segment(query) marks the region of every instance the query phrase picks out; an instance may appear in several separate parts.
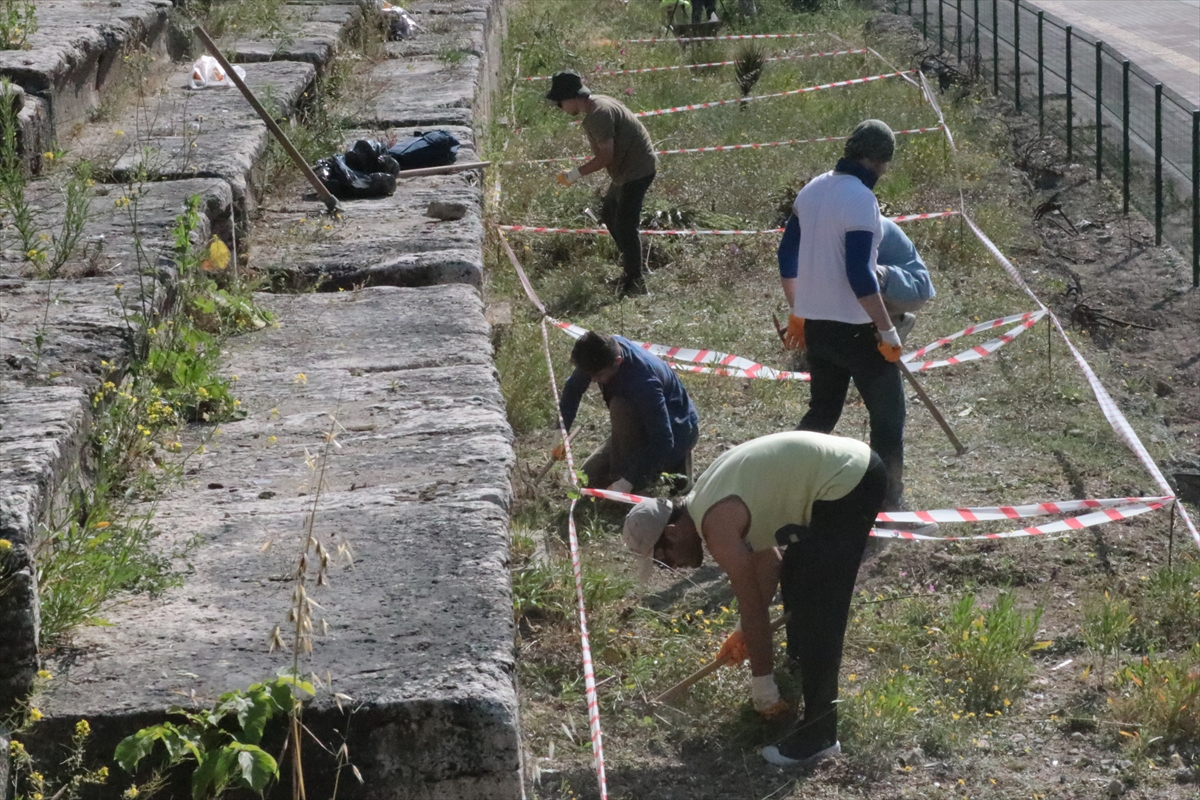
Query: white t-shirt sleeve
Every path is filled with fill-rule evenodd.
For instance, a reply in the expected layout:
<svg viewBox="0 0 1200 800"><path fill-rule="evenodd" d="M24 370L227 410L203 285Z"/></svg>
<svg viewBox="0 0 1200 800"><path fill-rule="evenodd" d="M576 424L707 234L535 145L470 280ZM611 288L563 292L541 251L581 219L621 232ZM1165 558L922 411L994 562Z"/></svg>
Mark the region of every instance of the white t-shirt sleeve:
<svg viewBox="0 0 1200 800"><path fill-rule="evenodd" d="M867 231L875 233L876 245L881 237L882 228L878 201L869 190L865 192L855 192L852 196L847 198L844 210L844 231Z"/></svg>

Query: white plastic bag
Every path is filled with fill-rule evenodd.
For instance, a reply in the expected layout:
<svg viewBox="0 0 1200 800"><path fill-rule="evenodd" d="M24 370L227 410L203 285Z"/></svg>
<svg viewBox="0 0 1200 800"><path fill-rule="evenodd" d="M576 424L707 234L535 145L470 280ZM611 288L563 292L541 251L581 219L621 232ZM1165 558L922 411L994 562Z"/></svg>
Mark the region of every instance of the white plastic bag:
<svg viewBox="0 0 1200 800"><path fill-rule="evenodd" d="M385 0L383 0L380 9L389 27L389 40L402 40L414 37L421 27L403 8L391 4Z"/></svg>
<svg viewBox="0 0 1200 800"><path fill-rule="evenodd" d="M232 85L225 72L216 59L209 55L203 55L193 63L189 84L192 89L217 88L224 88ZM244 79L246 74L244 69L239 66L233 66L239 78Z"/></svg>

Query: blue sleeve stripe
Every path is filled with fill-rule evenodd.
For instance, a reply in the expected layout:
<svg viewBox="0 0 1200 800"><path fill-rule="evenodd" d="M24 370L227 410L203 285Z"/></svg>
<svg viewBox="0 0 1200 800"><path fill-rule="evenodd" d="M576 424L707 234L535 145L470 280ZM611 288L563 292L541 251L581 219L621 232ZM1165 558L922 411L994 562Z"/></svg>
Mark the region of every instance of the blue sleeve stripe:
<svg viewBox="0 0 1200 800"><path fill-rule="evenodd" d="M879 292L877 277L869 265L873 242L873 232L860 230L845 232L846 273L849 283L857 298L864 298Z"/></svg>
<svg viewBox="0 0 1200 800"><path fill-rule="evenodd" d="M798 274L798 260L801 232L798 218L793 214L788 218L778 249L779 272L781 279L787 279L796 278Z"/></svg>

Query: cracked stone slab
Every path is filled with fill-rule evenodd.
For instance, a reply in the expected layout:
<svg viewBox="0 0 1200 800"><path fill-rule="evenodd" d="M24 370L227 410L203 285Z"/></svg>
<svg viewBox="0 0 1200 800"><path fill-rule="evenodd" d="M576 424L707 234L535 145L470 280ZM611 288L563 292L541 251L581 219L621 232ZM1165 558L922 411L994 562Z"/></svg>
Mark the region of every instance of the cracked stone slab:
<svg viewBox="0 0 1200 800"><path fill-rule="evenodd" d="M136 178L144 168L148 181L205 177L225 179L232 187L239 220L254 206L259 175L255 166L265 151L271 133L236 88L196 90L189 89L190 64L178 67L169 78L166 90L155 98L150 110L130 109L113 122L100 141L88 141L83 149L97 163L112 162L108 177L119 183ZM310 64L291 60L246 65L246 83L260 101L280 119L292 115L313 84L317 70Z"/></svg>
<svg viewBox="0 0 1200 800"><path fill-rule="evenodd" d="M30 37L28 49L0 51L0 74L48 102L51 127L50 139L62 139L69 126L85 121L89 111L97 107L103 94L124 76L122 55L142 47L153 55L165 57L169 26L168 15L172 8L171 0L123 0L119 3L97 3L86 0L40 0L35 4L39 30Z"/></svg>
<svg viewBox="0 0 1200 800"><path fill-rule="evenodd" d="M190 197L200 197L198 228L193 234L194 244L202 246L214 234L233 247L233 197L231 187L223 179L201 178L138 185L96 184L90 189L88 210L80 245L60 270L58 277L63 279L106 276L134 276L144 271L165 269L173 266L174 228ZM35 216L46 230L61 234L64 214L64 194L61 187L45 179L28 183L26 195ZM35 275L34 267L13 251L0 253L0 278L29 278ZM135 224L140 237L140 250L134 235Z"/></svg>
<svg viewBox="0 0 1200 800"><path fill-rule="evenodd" d="M476 172L404 179L401 172L395 194L389 198L343 201L343 218L338 222L309 222L309 216L297 210L265 210L260 225L275 231L273 246L266 246L255 256L260 267L299 283L345 288L364 285L425 286L442 283L467 283L478 287L482 280L482 192ZM460 220L440 221L425 214L431 201L461 202L468 210ZM478 159L469 128L439 125L461 141L457 160L464 163ZM416 133L415 128L380 131L353 131L346 137L347 147L359 138L404 139Z"/></svg>
<svg viewBox="0 0 1200 800"><path fill-rule="evenodd" d="M325 488L317 502L313 533L332 554L348 547L354 565L336 556L327 586L309 588L319 605L313 655L304 668L333 676L333 689L353 697L348 746L366 782L345 795L363 798L516 798L521 796L508 560L511 441L478 293L466 285L423 288L375 287L354 292L258 297L276 316L279 325L231 341L226 360L247 417L222 426L159 507L165 547L197 537L184 585L157 598L136 598L108 614L112 627L84 629L76 636L78 658L50 668L61 676L42 705L48 739L83 715L90 719L100 752L188 696L204 698L272 676L291 656L267 651L268 634L278 624L285 630L295 564L307 515L313 510L311 455L320 453L336 416L337 442L324 465ZM347 727L346 713L322 699L305 711L305 724L324 737Z"/></svg>
<svg viewBox="0 0 1200 800"><path fill-rule="evenodd" d="M473 119L472 107L479 85L481 59L476 55L465 53L454 63L438 57L422 56L400 59L387 59L371 67L362 80L367 89L367 98L350 121L352 125L369 128L458 125L471 126Z"/></svg>
<svg viewBox="0 0 1200 800"><path fill-rule="evenodd" d="M274 38L255 38L239 40L228 46L226 54L232 61L243 64L273 61L301 61L313 64L319 71L323 71L335 55L342 40L363 21L363 7L351 4L329 5L289 4L280 11L288 32L286 36Z"/></svg>

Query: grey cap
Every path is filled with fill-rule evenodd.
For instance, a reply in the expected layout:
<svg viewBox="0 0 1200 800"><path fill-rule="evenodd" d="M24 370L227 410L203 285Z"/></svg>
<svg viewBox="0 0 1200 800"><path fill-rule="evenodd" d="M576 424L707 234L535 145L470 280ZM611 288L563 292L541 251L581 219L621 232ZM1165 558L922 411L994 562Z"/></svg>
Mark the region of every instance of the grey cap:
<svg viewBox="0 0 1200 800"><path fill-rule="evenodd" d="M880 120L869 119L860 123L854 128L845 145L844 157L851 160L866 159L879 162L888 162L892 160L895 148L895 137L889 126Z"/></svg>
<svg viewBox="0 0 1200 800"><path fill-rule="evenodd" d="M670 500L659 498L651 498L640 502L627 514L623 528L623 538L627 548L639 557L638 571L640 579L644 580L649 577L653 562L653 552L669 521L673 510L673 505Z"/></svg>

